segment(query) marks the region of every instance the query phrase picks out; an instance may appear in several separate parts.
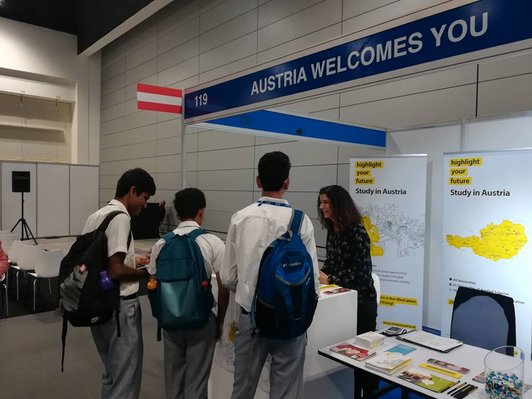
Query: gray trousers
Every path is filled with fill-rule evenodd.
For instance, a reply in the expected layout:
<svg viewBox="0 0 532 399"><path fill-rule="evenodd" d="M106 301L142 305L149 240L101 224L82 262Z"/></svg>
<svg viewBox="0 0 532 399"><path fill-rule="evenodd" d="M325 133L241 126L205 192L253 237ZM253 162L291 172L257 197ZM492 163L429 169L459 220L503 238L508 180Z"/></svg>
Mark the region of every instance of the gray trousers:
<svg viewBox="0 0 532 399"><path fill-rule="evenodd" d="M141 310L139 300L137 298L128 300L120 300L120 310L119 317L121 336L117 337L115 316L106 323L99 326L91 327L91 332L98 351L103 364L101 399L138 399L140 392L142 372L143 346L141 319Z"/></svg>
<svg viewBox="0 0 532 399"><path fill-rule="evenodd" d="M216 321L214 314L211 314L206 326L199 329L184 331L171 331L163 330L165 382L166 399L207 399L208 389L208 381L211 369L215 349Z"/></svg>
<svg viewBox="0 0 532 399"><path fill-rule="evenodd" d="M261 337L253 331L249 315L241 314L238 323L238 330L235 342L235 366L233 390L231 399L250 399L254 397L262 369L269 353L272 358L270 370L270 399L290 399L297 398L302 391L303 379L303 371L307 338L306 334L289 340L274 340Z"/></svg>

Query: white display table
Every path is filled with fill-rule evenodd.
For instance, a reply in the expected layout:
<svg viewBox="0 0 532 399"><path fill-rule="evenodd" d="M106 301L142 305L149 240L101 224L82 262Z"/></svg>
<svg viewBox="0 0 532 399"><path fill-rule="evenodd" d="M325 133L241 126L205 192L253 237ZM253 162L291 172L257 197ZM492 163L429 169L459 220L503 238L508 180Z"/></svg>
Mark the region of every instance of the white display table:
<svg viewBox="0 0 532 399"><path fill-rule="evenodd" d="M346 340L356 335L357 299L356 290L332 295L321 295L312 324L308 331L308 342L306 350L306 358L304 372L304 391L301 397L307 399L339 398L344 397L353 397L353 371L319 355L317 350L333 342ZM231 396L233 380L233 373L227 369L228 363L232 363L232 359L226 359L224 368L218 361L213 362L209 385L209 399L227 399ZM257 399L268 399L267 381L261 381L255 397Z"/></svg>

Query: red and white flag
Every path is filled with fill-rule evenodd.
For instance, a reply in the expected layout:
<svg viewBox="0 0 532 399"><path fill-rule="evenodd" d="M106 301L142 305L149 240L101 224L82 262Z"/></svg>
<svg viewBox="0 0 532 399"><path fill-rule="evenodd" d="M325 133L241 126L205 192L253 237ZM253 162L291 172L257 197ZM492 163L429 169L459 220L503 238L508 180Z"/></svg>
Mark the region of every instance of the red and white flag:
<svg viewBox="0 0 532 399"><path fill-rule="evenodd" d="M182 90L145 84L141 83L137 83L137 108L141 110L148 110L180 114L182 113Z"/></svg>

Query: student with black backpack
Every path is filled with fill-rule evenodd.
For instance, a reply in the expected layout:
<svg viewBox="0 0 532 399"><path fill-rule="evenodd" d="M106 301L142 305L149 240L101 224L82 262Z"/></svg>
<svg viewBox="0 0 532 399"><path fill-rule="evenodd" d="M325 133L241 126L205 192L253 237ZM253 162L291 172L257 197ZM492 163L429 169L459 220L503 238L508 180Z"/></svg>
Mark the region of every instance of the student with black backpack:
<svg viewBox="0 0 532 399"><path fill-rule="evenodd" d="M283 196L289 185L290 160L286 154L276 151L264 155L260 160L258 166L257 186L262 190L262 197L256 202L237 212L232 216L226 239L226 247L221 275L222 283L236 293L235 298L241 309L235 342L234 381L232 399L248 399L254 397L261 371L268 354L272 356L270 371L270 399L297 399L302 392L303 372L306 343L306 330L312 321L319 293L319 272L313 226L309 218L301 212L293 209Z"/></svg>
<svg viewBox="0 0 532 399"><path fill-rule="evenodd" d="M224 320L229 298L229 291L222 286L219 276L219 271L223 261L224 245L221 239L201 228L205 214L206 200L203 192L196 188L185 188L175 194L174 206L180 221L179 226L156 243L152 249L148 270L156 278L148 283L149 294L153 314L158 320L158 330L163 329L165 387L166 399L206 399L208 395L208 382L214 354L216 341L222 334ZM217 303L218 311L216 318L212 311L213 301L210 282L213 273L216 274L218 289Z"/></svg>
<svg viewBox="0 0 532 399"><path fill-rule="evenodd" d="M115 198L105 206L89 216L83 230L83 234L96 230L108 214L115 211L121 211L110 222L106 230L108 254L108 274L112 282L102 277L102 289L108 289L104 285L119 284L119 296L118 323L114 316L103 324L92 326L91 332L103 365L101 399L138 399L140 392L142 369L143 347L140 304L137 295L140 280L148 275L145 269L140 270L136 268L149 262L147 258L135 258L134 243L131 237L130 218L136 216L145 207L150 196L154 195L156 188L153 178L144 169L138 168L126 171L117 182Z"/></svg>

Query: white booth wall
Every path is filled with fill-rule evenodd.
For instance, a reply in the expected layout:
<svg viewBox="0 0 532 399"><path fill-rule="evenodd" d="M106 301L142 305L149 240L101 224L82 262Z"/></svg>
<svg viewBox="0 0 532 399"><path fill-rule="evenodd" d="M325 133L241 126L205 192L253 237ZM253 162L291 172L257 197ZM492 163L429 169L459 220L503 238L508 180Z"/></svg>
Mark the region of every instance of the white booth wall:
<svg viewBox="0 0 532 399"><path fill-rule="evenodd" d="M0 230L11 230L22 216L22 194L18 192L12 192L12 171L30 171L30 192L24 194L24 217L31 231L35 237L65 236L80 234L87 218L91 213L98 209L99 197L98 187L99 183L99 166L87 165L78 165L26 162L5 162L0 162L1 197ZM21 222L13 232L21 236Z"/></svg>

